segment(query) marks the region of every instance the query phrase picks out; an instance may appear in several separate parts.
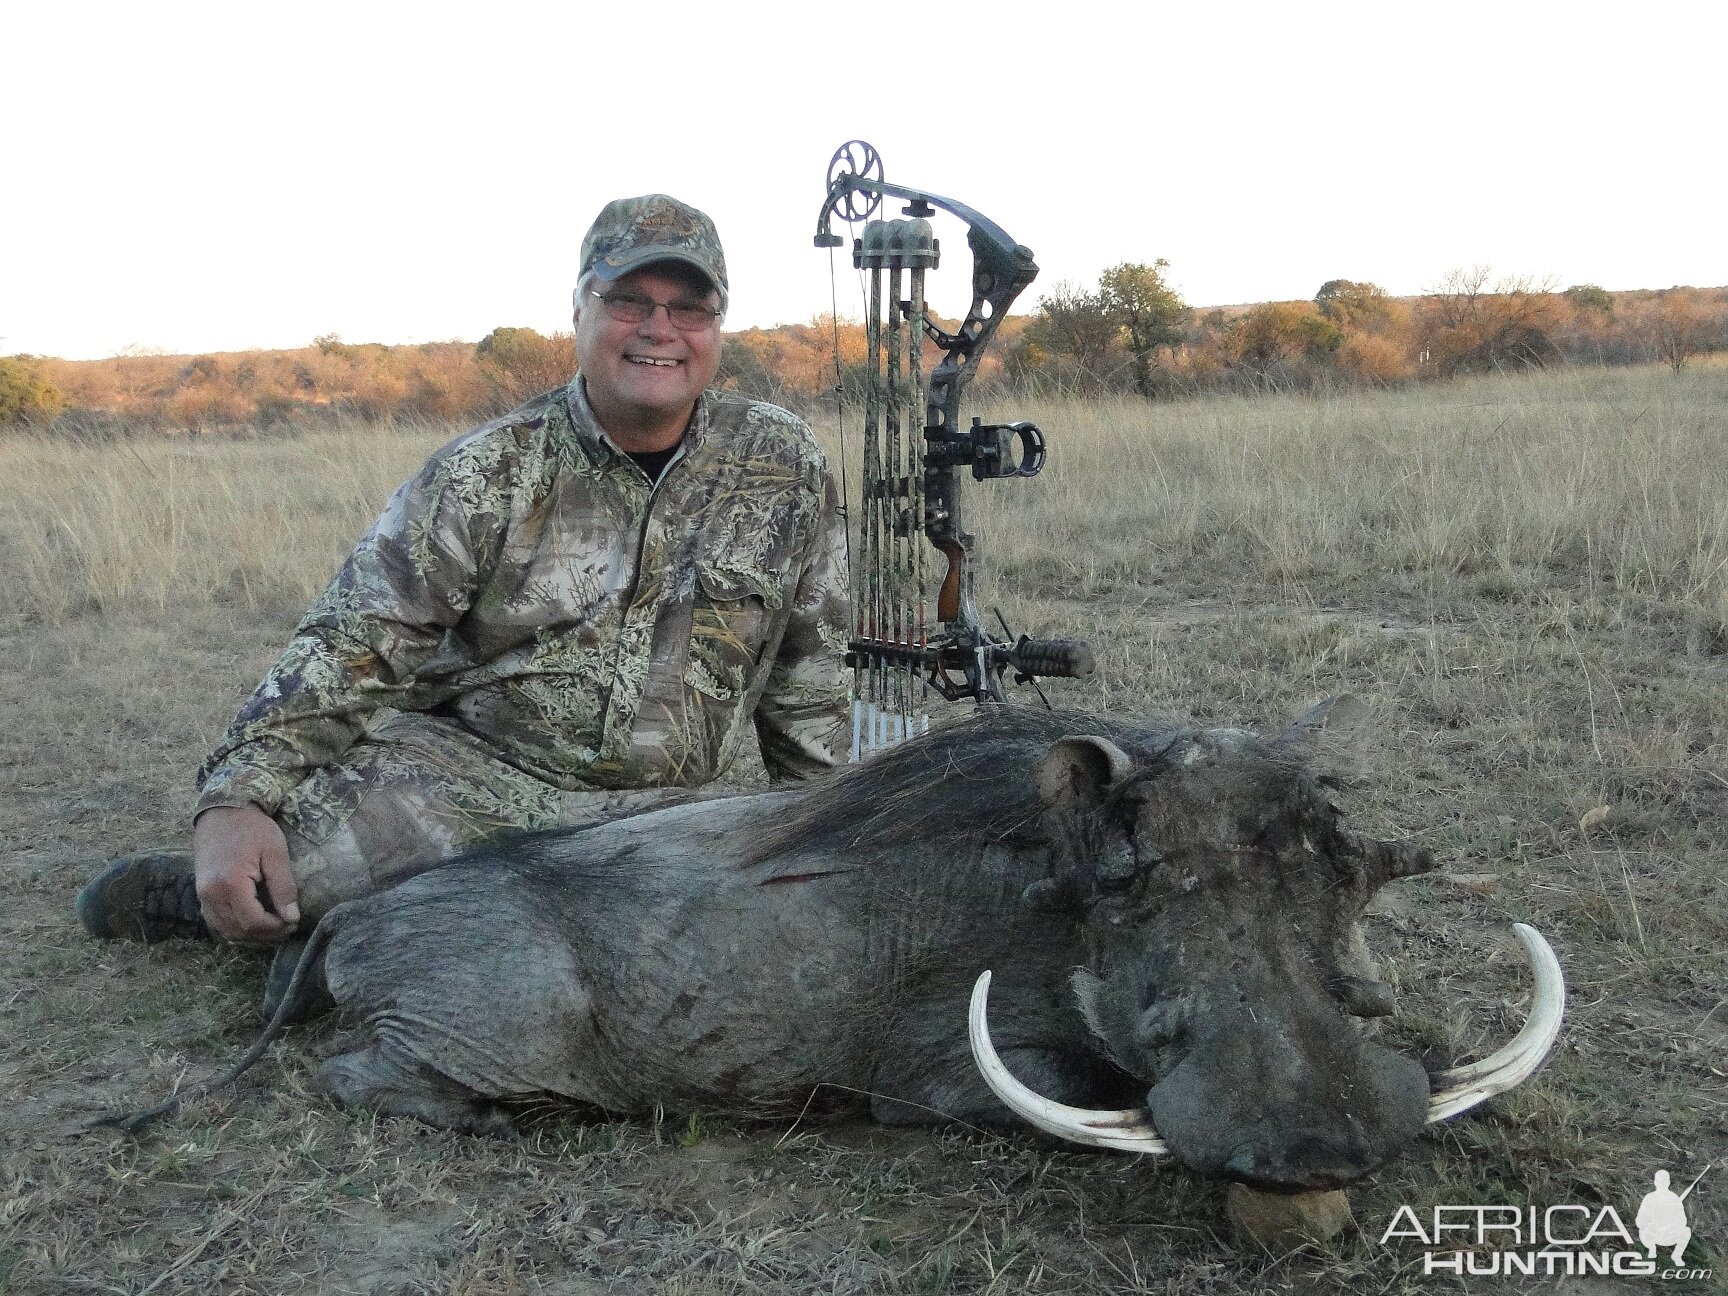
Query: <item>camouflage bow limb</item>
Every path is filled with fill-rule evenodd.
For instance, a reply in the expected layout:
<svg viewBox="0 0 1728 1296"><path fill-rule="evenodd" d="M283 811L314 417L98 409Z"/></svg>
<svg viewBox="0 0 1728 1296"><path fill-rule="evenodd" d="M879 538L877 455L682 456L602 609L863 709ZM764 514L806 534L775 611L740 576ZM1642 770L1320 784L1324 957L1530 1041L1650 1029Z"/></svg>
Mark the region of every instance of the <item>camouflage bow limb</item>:
<svg viewBox="0 0 1728 1296"><path fill-rule="evenodd" d="M1012 666L1016 682L1034 682L1036 675L1084 677L1094 669L1090 649L1077 641L1000 640L984 627L975 602L973 556L976 538L964 529L960 469L969 466L973 480L1034 476L1046 460L1043 434L1031 422L960 427L961 396L1011 304L1038 274L1031 252L976 210L941 196L883 181L880 159L870 145L854 140L836 151L814 241L819 248L844 245L830 227L835 215L849 222L867 221L853 249L854 266L870 272L864 463L854 585L854 626L847 660L854 668L854 755L907 737L918 725L912 714L920 680L950 700L969 696L979 702L1006 700L1001 676ZM939 209L965 222L973 258L973 304L952 333L938 326L925 311L924 272L938 267L940 250L928 220ZM931 625L920 533L946 560ZM925 391L922 377L922 337L927 337L943 352ZM904 199L906 220L870 220L886 195ZM922 438L911 436L922 403Z"/></svg>

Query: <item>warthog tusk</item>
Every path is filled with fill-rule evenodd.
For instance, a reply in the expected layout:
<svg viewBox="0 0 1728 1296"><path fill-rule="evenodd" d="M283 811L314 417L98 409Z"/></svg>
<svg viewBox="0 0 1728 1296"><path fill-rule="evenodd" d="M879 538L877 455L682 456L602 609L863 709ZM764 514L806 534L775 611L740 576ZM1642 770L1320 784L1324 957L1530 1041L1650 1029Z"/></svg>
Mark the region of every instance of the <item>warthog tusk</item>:
<svg viewBox="0 0 1728 1296"><path fill-rule="evenodd" d="M1169 1151L1142 1109L1094 1110L1065 1105L1039 1095L1017 1080L1005 1067L991 1042L986 1021L986 1006L991 975L988 969L978 977L972 994L969 1013L969 1036L974 1059L987 1084L1015 1114L1048 1133L1085 1145L1156 1155Z"/></svg>
<svg viewBox="0 0 1728 1296"><path fill-rule="evenodd" d="M1564 1010L1565 990L1562 969L1550 945L1532 926L1517 922L1512 926L1531 964L1536 984L1529 1018L1521 1030L1505 1047L1477 1062L1432 1075L1428 1122L1445 1120L1521 1083L1541 1065L1558 1037Z"/></svg>

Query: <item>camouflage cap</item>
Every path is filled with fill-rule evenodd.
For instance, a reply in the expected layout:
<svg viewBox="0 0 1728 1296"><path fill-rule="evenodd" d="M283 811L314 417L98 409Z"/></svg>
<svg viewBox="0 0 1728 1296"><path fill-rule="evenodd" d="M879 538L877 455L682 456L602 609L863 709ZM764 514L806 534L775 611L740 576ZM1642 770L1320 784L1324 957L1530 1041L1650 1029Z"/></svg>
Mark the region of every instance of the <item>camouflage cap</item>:
<svg viewBox="0 0 1728 1296"><path fill-rule="evenodd" d="M601 280L610 281L653 262L670 260L686 264L702 273L719 293L723 309L729 293L723 252L715 225L705 213L665 194L652 194L612 201L605 206L588 231L582 245L580 274L592 270Z"/></svg>

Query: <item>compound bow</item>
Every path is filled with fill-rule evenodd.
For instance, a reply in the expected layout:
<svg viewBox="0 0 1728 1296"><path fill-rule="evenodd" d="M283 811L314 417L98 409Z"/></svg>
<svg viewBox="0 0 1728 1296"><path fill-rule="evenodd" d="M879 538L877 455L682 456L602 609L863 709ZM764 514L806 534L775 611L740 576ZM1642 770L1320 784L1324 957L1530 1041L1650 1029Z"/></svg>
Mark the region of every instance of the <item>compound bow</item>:
<svg viewBox="0 0 1728 1296"><path fill-rule="evenodd" d="M835 215L849 223L867 222L853 246L854 266L869 272L863 478L860 515L853 521L853 623L847 660L854 673L853 758L902 740L929 723L916 715L921 684L951 700L1004 701L1003 674L1012 667L1016 683L1033 683L1038 676L1084 677L1093 673L1093 654L1084 642L996 638L983 624L976 608L972 556L977 538L963 529L960 468L969 467L974 480L1035 476L1046 460L1045 437L1031 421L959 428L961 395L1011 304L1038 274L1032 253L975 209L932 193L886 182L875 148L857 139L842 146L832 158L814 244L827 249L844 245L830 227ZM939 263L940 250L928 218L941 209L965 222L973 258L973 302L963 322L952 332L939 327L925 309L924 276ZM921 533L948 564L934 596L933 622ZM906 200L905 220L872 220L886 195ZM926 336L943 352L924 390L922 344ZM922 445L911 435L922 414Z"/></svg>

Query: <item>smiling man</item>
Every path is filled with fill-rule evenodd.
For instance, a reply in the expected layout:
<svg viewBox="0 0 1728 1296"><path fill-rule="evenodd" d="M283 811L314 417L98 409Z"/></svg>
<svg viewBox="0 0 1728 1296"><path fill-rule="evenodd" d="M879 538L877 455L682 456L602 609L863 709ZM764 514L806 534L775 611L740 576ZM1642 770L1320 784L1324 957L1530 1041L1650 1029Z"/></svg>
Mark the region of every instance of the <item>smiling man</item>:
<svg viewBox="0 0 1728 1296"><path fill-rule="evenodd" d="M782 409L713 390L728 286L720 239L706 214L663 194L608 203L584 239L574 310L577 378L443 448L401 489L302 621L293 640L200 770L192 855L164 852L114 861L79 892L77 914L93 935L147 940L208 935L264 946L290 940L336 903L391 885L501 831L579 825L651 808L726 771L753 723L770 777L805 777L832 766L844 723L845 543L833 479L806 425Z"/></svg>

